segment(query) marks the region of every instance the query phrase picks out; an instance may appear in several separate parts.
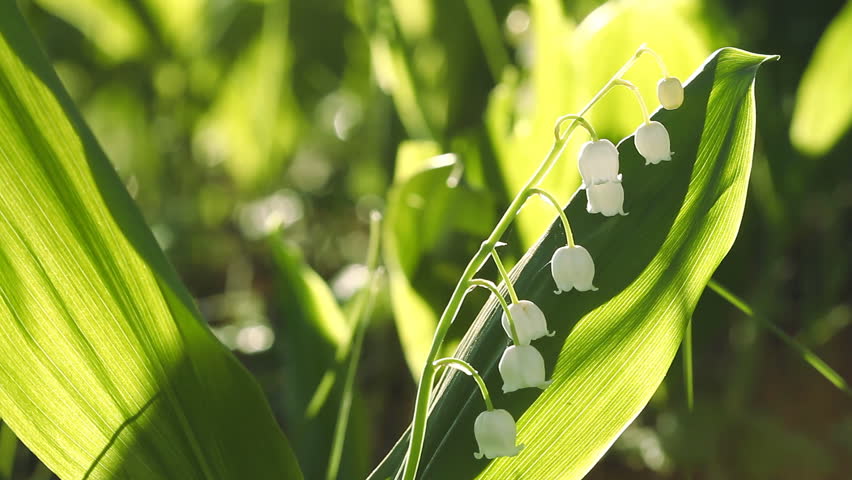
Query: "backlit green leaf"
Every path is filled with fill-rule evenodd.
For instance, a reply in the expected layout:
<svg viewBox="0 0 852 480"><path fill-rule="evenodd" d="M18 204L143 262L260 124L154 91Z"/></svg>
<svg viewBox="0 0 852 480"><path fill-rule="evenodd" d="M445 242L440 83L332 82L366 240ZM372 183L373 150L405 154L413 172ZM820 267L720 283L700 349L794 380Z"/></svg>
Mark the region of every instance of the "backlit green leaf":
<svg viewBox="0 0 852 480"><path fill-rule="evenodd" d="M849 48L852 43L852 1L848 3L828 27L819 42L799 85L795 109L791 125L790 136L794 146L801 151L812 156L819 156L831 149L852 123L852 92L848 83L852 75L852 57L849 53Z"/></svg>
<svg viewBox="0 0 852 480"><path fill-rule="evenodd" d="M679 110L658 112L653 117L668 127L672 139L673 161L646 167L629 137L619 144L628 216L608 218L585 213L585 193L578 192L566 209L578 244L585 246L595 259L597 292L557 294L548 266L552 253L566 241L560 224L556 221L512 271L519 297L533 301L543 310L557 336L536 341L553 382L544 392L532 389L502 395L497 364L508 341L499 321L501 313L495 299L490 299L459 346L458 356L471 362L483 374L497 408L507 408L518 420L519 442L526 446L518 456L487 461L474 460L473 419L485 408L474 383L464 375L448 372L436 386L419 473L421 479L467 478L508 479L579 479L586 474L645 406L664 377L674 357L702 290L736 238L744 206L753 150L755 122L753 82L758 67L770 58L734 49L722 49L712 56L687 86L685 103ZM407 433L370 478L377 479L393 478L399 470L407 447Z"/></svg>
<svg viewBox="0 0 852 480"><path fill-rule="evenodd" d="M190 297L159 248L135 206L41 52L13 2L1 2L0 11L0 415L28 447L61 479L143 478L148 479L302 478L295 459L256 382L209 331Z"/></svg>

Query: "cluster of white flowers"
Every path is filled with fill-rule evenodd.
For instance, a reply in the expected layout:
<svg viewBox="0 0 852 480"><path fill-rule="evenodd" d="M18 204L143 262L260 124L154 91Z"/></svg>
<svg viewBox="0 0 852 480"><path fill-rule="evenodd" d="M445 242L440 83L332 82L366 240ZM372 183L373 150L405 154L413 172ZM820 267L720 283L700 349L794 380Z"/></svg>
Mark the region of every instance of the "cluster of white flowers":
<svg viewBox="0 0 852 480"><path fill-rule="evenodd" d="M545 315L539 307L529 300L518 300L507 276L504 280L514 300L505 310L502 316L502 326L514 343L506 348L499 363L499 371L504 382L502 390L507 393L526 388L544 388L551 383L545 379L544 358L530 342L555 333L548 331ZM627 214L623 211L624 193L619 166L619 152L610 140L597 138L589 126L593 139L583 145L579 153L578 166L587 196L587 211L592 214L600 213L607 217ZM556 294L576 290L581 292L598 290L594 285L595 266L591 255L585 247L573 244L573 236L568 230L567 220L563 217L568 244L556 250L551 260L551 273L557 287ZM517 455L523 446L516 446L516 425L511 413L501 409L490 409L481 413L475 421L474 432L480 451L474 454L476 458L492 458ZM647 119L636 131L634 140L637 149L648 165L671 160L670 139L666 129L661 123ZM678 108L683 103L683 88L678 78L666 76L658 83L658 97L663 108L670 110ZM493 255L502 273L499 261L494 251Z"/></svg>

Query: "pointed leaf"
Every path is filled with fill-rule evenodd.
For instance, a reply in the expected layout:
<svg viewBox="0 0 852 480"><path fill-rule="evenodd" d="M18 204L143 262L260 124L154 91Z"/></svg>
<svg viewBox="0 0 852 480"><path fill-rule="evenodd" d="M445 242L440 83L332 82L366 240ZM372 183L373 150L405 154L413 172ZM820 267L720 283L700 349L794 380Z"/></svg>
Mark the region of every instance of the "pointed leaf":
<svg viewBox="0 0 852 480"><path fill-rule="evenodd" d="M474 384L466 376L448 372L437 385L428 423L424 454L418 474L420 479L509 478L582 479L645 406L664 377L674 357L701 292L734 241L743 211L753 151L755 120L753 82L758 66L770 58L730 48L716 52L687 86L685 104L677 111L660 111L653 116L670 129L674 159L655 166L645 166L630 137L619 144L628 215L609 218L585 213L585 194L580 191L566 209L578 244L587 247L595 261L598 291L555 294L549 262L554 251L565 243L565 235L558 220L512 271L519 297L533 301L542 309L555 336L536 341L553 382L543 393L534 388L503 395L497 364L508 342L500 323L501 312L493 297L485 306L456 353L482 372L497 407L509 410L518 421L518 443L526 445L518 456L487 461L474 460L473 419L485 408ZM393 478L399 470L407 447L407 433L372 475L371 479ZM577 168L564 162L556 168Z"/></svg>

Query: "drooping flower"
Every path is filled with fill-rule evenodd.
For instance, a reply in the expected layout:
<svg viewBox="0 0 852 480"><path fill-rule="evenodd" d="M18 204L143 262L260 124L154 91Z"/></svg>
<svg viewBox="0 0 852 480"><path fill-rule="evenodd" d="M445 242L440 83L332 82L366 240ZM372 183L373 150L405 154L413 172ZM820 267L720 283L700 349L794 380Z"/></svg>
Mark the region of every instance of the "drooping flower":
<svg viewBox="0 0 852 480"><path fill-rule="evenodd" d="M586 142L581 148L578 159L578 166L586 188L599 183L617 181L618 177L619 164L618 151L611 141L603 138L602 140Z"/></svg>
<svg viewBox="0 0 852 480"><path fill-rule="evenodd" d="M546 319L544 314L539 307L529 300L521 300L508 306L514 321L518 336L518 339L521 345L528 345L533 340L546 336L551 336L555 333L548 332ZM502 325L508 336L512 338L508 317L504 311L502 318Z"/></svg>
<svg viewBox="0 0 852 480"><path fill-rule="evenodd" d="M507 347L498 365L499 370L504 382L502 389L504 393L512 392L520 389L534 387L543 389L551 383L545 379L545 368L543 358L536 348L530 345L514 345Z"/></svg>
<svg viewBox="0 0 852 480"><path fill-rule="evenodd" d="M474 428L475 437L480 451L473 454L476 459L480 459L484 456L488 459L504 456L509 457L517 455L522 449L524 445L515 445L516 439L516 425L512 416L508 411L499 409L481 412L475 421Z"/></svg>
<svg viewBox="0 0 852 480"><path fill-rule="evenodd" d="M682 105L684 97L684 92L683 87L679 79L675 77L667 77L659 80L657 87L658 98L662 106L667 110L673 110L678 108Z"/></svg>
<svg viewBox="0 0 852 480"><path fill-rule="evenodd" d="M556 250L551 260L551 272L558 289L554 293L558 294L575 289L579 291L598 290L593 284L595 269L594 263L590 254L584 247L578 245L562 247Z"/></svg>
<svg viewBox="0 0 852 480"><path fill-rule="evenodd" d="M646 164L657 164L661 161L667 161L671 160L670 142L669 135L665 127L660 122L652 121L642 125L636 130L634 139L636 147L639 152L646 160Z"/></svg>
<svg viewBox="0 0 852 480"><path fill-rule="evenodd" d="M600 213L608 217L618 215L627 215L623 210L624 194L623 187L620 180L615 182L607 182L591 186L586 188L587 202L587 211L593 214Z"/></svg>

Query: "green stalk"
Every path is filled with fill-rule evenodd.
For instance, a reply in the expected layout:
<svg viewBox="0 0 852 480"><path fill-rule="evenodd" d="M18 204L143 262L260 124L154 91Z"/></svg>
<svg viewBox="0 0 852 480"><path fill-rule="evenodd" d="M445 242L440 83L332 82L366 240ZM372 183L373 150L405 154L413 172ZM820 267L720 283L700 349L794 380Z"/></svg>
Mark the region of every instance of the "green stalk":
<svg viewBox="0 0 852 480"><path fill-rule="evenodd" d="M333 440L327 473L326 480L335 480L338 474L349 420L354 387L354 381L366 331L373 308L381 277L378 265L380 249L380 227L381 217L376 211L371 216L368 248L366 265L369 271L367 283L353 313L356 322L344 383Z"/></svg>
<svg viewBox="0 0 852 480"><path fill-rule="evenodd" d="M694 387L693 364L693 351L692 328L692 321L690 318L690 321L687 325L683 341L684 381L686 393L688 410L693 412L694 404Z"/></svg>
<svg viewBox="0 0 852 480"><path fill-rule="evenodd" d="M743 313L761 324L799 354L803 360L809 364L829 382L848 395L852 396L852 389L842 376L806 346L787 334L772 322L759 316L755 316L753 311L747 304L714 280L708 282L708 287Z"/></svg>
<svg viewBox="0 0 852 480"><path fill-rule="evenodd" d="M534 195L538 195L542 197L556 209L564 229L566 237L566 242L569 247L574 247L575 245L572 229L571 228L566 215L564 211L555 197L545 190L537 188L532 188L528 191L530 196Z"/></svg>
<svg viewBox="0 0 852 480"><path fill-rule="evenodd" d="M489 411L494 409L493 404L486 386L485 382L475 368L465 361L457 358L450 357L448 358L444 358L434 361L433 364L436 370L442 366L448 366L456 369L474 378L479 388L487 409Z"/></svg>
<svg viewBox="0 0 852 480"><path fill-rule="evenodd" d="M403 473L403 480L414 480L416 475L422 453L428 410L428 402L431 395L436 369L433 363L439 354L448 330L459 310L463 299L473 277L481 268L529 196L529 190L536 187L550 171L563 151L573 130L580 123L575 119L561 136L557 130L555 142L539 166L514 198L492 232L481 245L466 267L447 304L439 319L430 349L418 384L413 415L409 447L406 454ZM582 116L587 112L606 94L641 55L642 51L638 50L616 73L577 115Z"/></svg>
<svg viewBox="0 0 852 480"><path fill-rule="evenodd" d="M520 345L520 343L514 318L505 300L494 283L490 281L482 279L473 279L470 283L472 287L480 286L486 288L491 291L491 293L495 295L503 310L507 317L510 327L510 331L513 343L516 345Z"/></svg>

